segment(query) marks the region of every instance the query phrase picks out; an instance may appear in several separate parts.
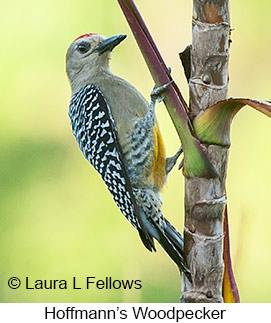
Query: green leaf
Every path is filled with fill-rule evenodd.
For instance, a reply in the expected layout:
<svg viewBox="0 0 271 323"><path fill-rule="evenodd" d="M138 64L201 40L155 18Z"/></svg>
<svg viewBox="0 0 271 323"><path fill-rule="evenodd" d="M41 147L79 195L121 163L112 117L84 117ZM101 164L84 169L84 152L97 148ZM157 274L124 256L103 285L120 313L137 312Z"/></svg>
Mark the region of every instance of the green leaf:
<svg viewBox="0 0 271 323"><path fill-rule="evenodd" d="M231 259L230 248L229 226L228 222L228 218L227 205L225 206L224 215L224 221L223 225L224 233L223 256L224 261L224 265L223 288L223 298L225 303L240 303L240 299L237 284L234 276Z"/></svg>
<svg viewBox="0 0 271 323"><path fill-rule="evenodd" d="M183 98L179 89L175 82L172 82L165 91L164 96L164 102L177 132L182 143L184 152L184 163L183 172L186 177L193 176L210 178L218 176L214 167L210 162L203 148L197 138L191 132L192 126L187 114L188 110L187 104ZM150 33L133 0L118 0L119 3L128 22L136 40L148 67L155 83L157 87L170 82L172 78L168 69Z"/></svg>
<svg viewBox="0 0 271 323"><path fill-rule="evenodd" d="M237 99L230 98L226 100L220 101L199 114L194 120L193 124L195 132L200 141L205 143L226 146L230 146L230 127L233 119L236 114L240 109L246 105L248 105L265 114L271 118L271 103L267 101L248 99L243 98Z"/></svg>

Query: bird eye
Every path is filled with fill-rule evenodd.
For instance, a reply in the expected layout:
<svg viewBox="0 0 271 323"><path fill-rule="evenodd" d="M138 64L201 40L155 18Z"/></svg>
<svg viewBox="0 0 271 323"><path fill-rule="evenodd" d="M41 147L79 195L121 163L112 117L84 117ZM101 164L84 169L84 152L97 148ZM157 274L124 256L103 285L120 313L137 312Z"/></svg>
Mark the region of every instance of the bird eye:
<svg viewBox="0 0 271 323"><path fill-rule="evenodd" d="M88 52L90 50L91 46L89 42L80 42L82 43L78 44L76 49L82 54L84 54Z"/></svg>

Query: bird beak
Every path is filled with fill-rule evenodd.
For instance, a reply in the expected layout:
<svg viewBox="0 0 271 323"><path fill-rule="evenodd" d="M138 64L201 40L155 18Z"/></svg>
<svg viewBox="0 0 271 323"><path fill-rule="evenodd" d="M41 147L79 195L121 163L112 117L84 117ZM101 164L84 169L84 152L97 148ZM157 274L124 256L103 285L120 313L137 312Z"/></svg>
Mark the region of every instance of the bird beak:
<svg viewBox="0 0 271 323"><path fill-rule="evenodd" d="M99 55L100 55L108 51L111 51L127 37L126 35L116 35L118 36L113 36L109 38L106 39L96 47L94 51L98 51Z"/></svg>

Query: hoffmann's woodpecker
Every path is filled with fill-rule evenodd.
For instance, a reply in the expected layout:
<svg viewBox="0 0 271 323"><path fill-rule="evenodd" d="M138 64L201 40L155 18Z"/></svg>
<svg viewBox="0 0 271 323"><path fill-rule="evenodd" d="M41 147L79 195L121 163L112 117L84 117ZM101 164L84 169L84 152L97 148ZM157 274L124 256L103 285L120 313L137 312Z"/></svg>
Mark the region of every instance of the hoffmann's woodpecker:
<svg viewBox="0 0 271 323"><path fill-rule="evenodd" d="M107 38L98 34L85 34L74 40L68 49L66 57L66 68L72 91L69 113L73 133L81 150L86 158L100 174L121 212L138 231L143 243L148 250L155 251L154 238L159 242L164 249L181 270L190 278L190 274L183 260L183 239L176 229L165 219L162 213L160 192L166 181L168 172L172 169L181 153L181 148L172 158L166 158L164 144L154 112L155 102L162 91L166 90L167 84L152 91L150 106L141 94L127 81L115 75L110 71L109 62L113 48L125 39L126 35L120 35Z"/></svg>

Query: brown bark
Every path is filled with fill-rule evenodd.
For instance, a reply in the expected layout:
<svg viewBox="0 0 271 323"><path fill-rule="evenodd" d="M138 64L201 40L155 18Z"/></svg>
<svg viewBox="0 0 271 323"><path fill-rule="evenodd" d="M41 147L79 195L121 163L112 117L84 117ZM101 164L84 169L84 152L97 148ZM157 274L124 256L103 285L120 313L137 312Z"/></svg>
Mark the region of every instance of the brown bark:
<svg viewBox="0 0 271 323"><path fill-rule="evenodd" d="M218 172L219 177L215 179L207 179L194 177L186 178L185 183L185 209L186 215L184 233L185 253L188 265L191 271L192 279L192 285L183 274L181 302L223 302L222 291L222 286L224 266L223 259L223 217L226 200L225 184L228 150L225 146L205 145L208 156ZM229 21L229 0L194 0L192 27L193 39L191 53L191 75L189 80L190 94L190 116L192 120L202 110L227 97L228 83L228 66L230 26Z"/></svg>

